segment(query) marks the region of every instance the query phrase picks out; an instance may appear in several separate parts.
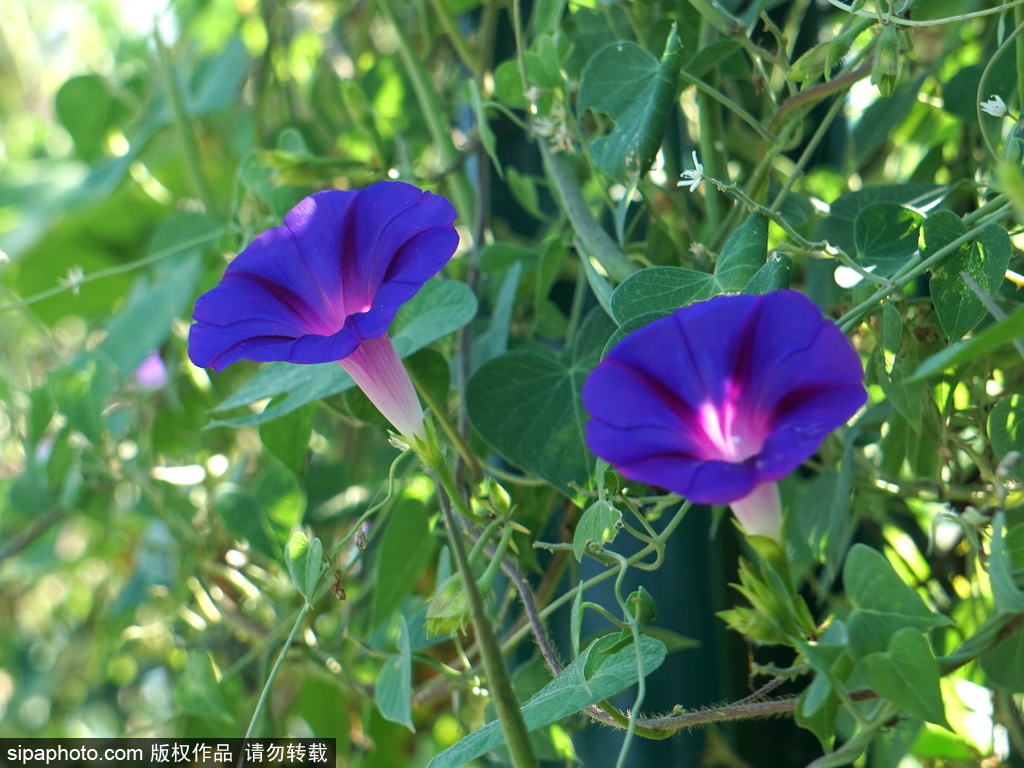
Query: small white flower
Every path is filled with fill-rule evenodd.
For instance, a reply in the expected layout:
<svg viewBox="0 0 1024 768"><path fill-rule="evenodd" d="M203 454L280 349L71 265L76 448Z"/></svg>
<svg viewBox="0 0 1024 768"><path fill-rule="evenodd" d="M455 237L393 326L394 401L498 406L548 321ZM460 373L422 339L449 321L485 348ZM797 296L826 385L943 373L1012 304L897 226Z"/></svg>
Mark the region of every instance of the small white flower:
<svg viewBox="0 0 1024 768"><path fill-rule="evenodd" d="M84 269L77 265L69 268L66 278L57 278L60 285L71 289L74 295L79 295L81 285L84 280Z"/></svg>
<svg viewBox="0 0 1024 768"><path fill-rule="evenodd" d="M10 263L10 258L8 254L4 251L0 249L0 264L6 264Z"/></svg>
<svg viewBox="0 0 1024 768"><path fill-rule="evenodd" d="M688 186L690 192L695 192L698 188L703 178L703 173L704 169L698 158L696 151L692 151L692 156L695 168L694 170L687 170L682 173L682 180L676 183L678 187Z"/></svg>
<svg viewBox="0 0 1024 768"><path fill-rule="evenodd" d="M1004 117L1007 113L1007 108L1005 102L997 95L992 95L989 100L980 104L982 110L987 114L996 117Z"/></svg>

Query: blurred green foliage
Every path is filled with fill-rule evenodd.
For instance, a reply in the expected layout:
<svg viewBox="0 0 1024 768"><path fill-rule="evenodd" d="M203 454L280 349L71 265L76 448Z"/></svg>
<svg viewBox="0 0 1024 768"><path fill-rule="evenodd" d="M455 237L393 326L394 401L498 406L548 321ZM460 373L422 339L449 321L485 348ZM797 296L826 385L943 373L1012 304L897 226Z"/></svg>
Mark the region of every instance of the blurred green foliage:
<svg viewBox="0 0 1024 768"><path fill-rule="evenodd" d="M942 0L887 4L762 0L605 2L430 0L179 0L168 8L108 0L17 0L0 5L0 655L0 736L243 735L270 680L269 699L252 726L259 734L336 736L342 766L423 765L491 718L472 636L427 636L428 603L459 595L429 479L389 444L381 421L337 366L236 365L216 377L190 364L185 347L193 299L217 282L228 260L308 193L399 177L446 194L458 210L462 248L443 279L433 282L397 316L391 335L433 411L448 412L494 480L475 489L474 508L507 534L509 576L525 571L545 620L563 625L565 670L530 655L528 623L509 580L499 578L490 597L507 653L515 656L517 693L528 700L539 755L569 765L582 720L569 715L634 683L637 662L648 670L694 645L665 627L674 607L643 602L646 638L633 646L631 611L583 602L579 559L592 558L608 577L635 551L665 554L656 534L677 503L629 488L587 452L579 387L610 342L677 307L721 293L799 287L834 316L864 358L871 400L864 414L783 485L794 594L779 599L786 574L744 566L741 589L717 606L733 629L786 647L787 660L750 669L798 681L787 713L819 739L827 766L861 757L869 765L972 765L1024 751L1024 637L1021 401L1020 223L1024 202L1016 119L983 115L978 103L995 94L1020 111L1024 72L1024 18L1020 4ZM763 764L741 725L708 748L707 764ZM491 725L435 764L475 758L498 743ZM584 611L607 620L604 638L580 650ZM677 730L671 717L641 722L642 736ZM298 632L275 677L270 672L293 626Z"/></svg>

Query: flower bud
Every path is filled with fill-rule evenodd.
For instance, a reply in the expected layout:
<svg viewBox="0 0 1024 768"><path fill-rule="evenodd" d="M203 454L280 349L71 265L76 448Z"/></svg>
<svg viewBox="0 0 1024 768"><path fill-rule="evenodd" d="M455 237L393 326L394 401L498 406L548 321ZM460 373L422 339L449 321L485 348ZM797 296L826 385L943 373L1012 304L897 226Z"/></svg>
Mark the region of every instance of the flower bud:
<svg viewBox="0 0 1024 768"><path fill-rule="evenodd" d="M903 39L894 25L889 25L884 28L878 41L870 80L878 89L882 96L890 97L893 93L903 71L903 57L905 52L903 48Z"/></svg>
<svg viewBox="0 0 1024 768"><path fill-rule="evenodd" d="M427 611L426 618L426 625L428 636L432 637L444 634L454 635L456 631L462 631L466 625L469 618L469 607L467 593L464 587L461 573L455 573L438 587Z"/></svg>

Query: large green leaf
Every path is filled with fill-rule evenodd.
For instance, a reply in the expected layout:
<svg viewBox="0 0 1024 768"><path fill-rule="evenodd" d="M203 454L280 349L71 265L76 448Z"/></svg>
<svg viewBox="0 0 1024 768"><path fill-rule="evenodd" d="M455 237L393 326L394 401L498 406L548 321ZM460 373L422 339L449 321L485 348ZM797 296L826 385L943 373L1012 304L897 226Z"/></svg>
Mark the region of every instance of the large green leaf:
<svg viewBox="0 0 1024 768"><path fill-rule="evenodd" d="M267 364L250 380L216 407L217 412L236 408L267 398L278 398L262 412L212 421L210 426L249 426L265 422L323 398L347 390L355 384L337 363L301 365L281 362ZM443 279L435 279L427 282L419 292L399 310L389 330L389 334L399 355L404 358L436 340L456 331L471 320L476 312L476 300L471 290L463 284Z"/></svg>
<svg viewBox="0 0 1024 768"><path fill-rule="evenodd" d="M318 406L312 403L259 426L260 439L266 449L286 466L296 476L302 475L309 452L309 443Z"/></svg>
<svg viewBox="0 0 1024 768"><path fill-rule="evenodd" d="M584 441L586 417L581 398L581 390L586 377L597 363L604 346L614 327L610 319L599 309L595 309L582 326L571 351L560 355L548 351L518 350L489 361L472 376L466 389L466 402L471 421L479 433L510 462L566 491L574 484L585 485L594 461Z"/></svg>
<svg viewBox="0 0 1024 768"><path fill-rule="evenodd" d="M870 654L861 659L860 667L869 686L885 699L899 706L911 715L936 724L948 727L945 715L939 682L940 674L939 666L924 635L918 629L904 628L899 630L891 637L885 651Z"/></svg>
<svg viewBox="0 0 1024 768"><path fill-rule="evenodd" d="M859 262L866 268L873 268L876 274L887 277L893 275L918 249L919 231L923 217L911 209L891 203L879 203L865 208L857 215L854 226L854 236Z"/></svg>
<svg viewBox="0 0 1024 768"><path fill-rule="evenodd" d="M616 124L608 135L593 141L591 152L595 162L606 175L619 181L625 181L643 174L649 169L661 145L676 96L682 56L677 32L674 26L660 62L651 54L635 43L627 41L612 43L600 50L589 62L582 75L578 99L578 107L606 113Z"/></svg>
<svg viewBox="0 0 1024 768"><path fill-rule="evenodd" d="M594 643L541 690L521 707L528 730L533 730L548 725L618 693L639 680L640 658L644 677L661 666L666 654L666 645L653 638L642 635L638 648L631 643L616 647L619 639L615 636ZM439 754L428 764L428 768L458 768L504 743L499 721L492 721Z"/></svg>
<svg viewBox="0 0 1024 768"><path fill-rule="evenodd" d="M885 651L892 636L902 628L911 627L921 631L953 623L946 617L932 612L913 589L902 580L884 555L864 545L858 544L851 549L843 572L846 594L855 609L847 619L851 654L858 659L870 653Z"/></svg>
<svg viewBox="0 0 1024 768"><path fill-rule="evenodd" d="M983 229L975 242L963 244L945 260L933 267L929 285L939 322L949 341L954 343L976 326L985 316L987 311L981 300L961 276L961 271L969 274L987 294L993 295L1002 282L1011 254L1011 244L1006 230L993 223ZM941 210L929 215L922 225L922 256L927 259L951 243L967 234L967 226L951 211Z"/></svg>

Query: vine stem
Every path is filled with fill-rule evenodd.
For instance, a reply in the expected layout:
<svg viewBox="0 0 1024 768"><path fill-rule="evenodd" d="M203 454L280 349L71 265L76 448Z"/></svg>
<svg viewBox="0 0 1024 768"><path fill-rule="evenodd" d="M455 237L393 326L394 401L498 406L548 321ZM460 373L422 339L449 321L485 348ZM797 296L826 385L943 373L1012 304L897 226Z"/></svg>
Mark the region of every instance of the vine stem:
<svg viewBox="0 0 1024 768"><path fill-rule="evenodd" d="M873 293L870 297L847 312L837 324L844 333L848 333L875 304L898 288L901 288L918 276L947 258L965 244L973 242L987 223L986 222L971 229L966 233L940 249L930 257L921 261L911 262L903 266L891 279L891 287L883 287ZM999 218L1009 210L1010 204L1007 204L989 217L990 221Z"/></svg>
<svg viewBox="0 0 1024 768"><path fill-rule="evenodd" d="M257 722L269 695L270 690L280 668L311 606L307 599L300 611L291 631L282 648L274 665L269 674L258 701L251 720L244 737L247 741L254 732Z"/></svg>
<svg viewBox="0 0 1024 768"><path fill-rule="evenodd" d="M466 517L474 517L457 489L451 472L443 458L432 430L428 430L428 440L432 443L422 455L425 464L437 480L441 510L447 537L464 585L489 687L494 698L503 733L515 768L536 768L537 762L517 697L514 691L503 653L487 613L485 605L476 583L466 550L461 527L457 523L452 508L453 503Z"/></svg>

